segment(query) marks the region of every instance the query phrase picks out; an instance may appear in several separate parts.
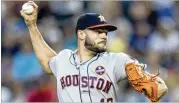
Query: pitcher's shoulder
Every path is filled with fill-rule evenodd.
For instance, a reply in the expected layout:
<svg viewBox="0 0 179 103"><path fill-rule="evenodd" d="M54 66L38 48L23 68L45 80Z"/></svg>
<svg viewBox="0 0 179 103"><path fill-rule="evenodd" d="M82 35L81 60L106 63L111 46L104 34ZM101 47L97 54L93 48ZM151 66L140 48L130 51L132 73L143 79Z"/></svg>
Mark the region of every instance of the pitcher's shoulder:
<svg viewBox="0 0 179 103"><path fill-rule="evenodd" d="M64 49L60 51L57 56L68 56L72 54L74 52L72 50L68 49Z"/></svg>
<svg viewBox="0 0 179 103"><path fill-rule="evenodd" d="M116 53L112 52L105 52L101 55L109 57L120 57L118 56L123 57L128 57L129 55L123 52Z"/></svg>
<svg viewBox="0 0 179 103"><path fill-rule="evenodd" d="M125 59L129 59L136 60L136 59L129 55L123 52L116 53L112 52L104 52L102 55L102 57L108 58L112 58L114 61L116 57L117 58L120 59L118 58Z"/></svg>

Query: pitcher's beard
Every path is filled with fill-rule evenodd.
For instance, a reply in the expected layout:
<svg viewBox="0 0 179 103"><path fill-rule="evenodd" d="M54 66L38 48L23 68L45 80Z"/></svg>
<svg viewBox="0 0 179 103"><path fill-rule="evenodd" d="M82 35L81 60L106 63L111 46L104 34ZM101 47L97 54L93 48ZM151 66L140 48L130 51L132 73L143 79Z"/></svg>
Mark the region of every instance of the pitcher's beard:
<svg viewBox="0 0 179 103"><path fill-rule="evenodd" d="M96 44L91 42L90 40L86 39L85 42L85 47L91 51L92 51L96 53L101 53L106 51L106 47L100 47Z"/></svg>

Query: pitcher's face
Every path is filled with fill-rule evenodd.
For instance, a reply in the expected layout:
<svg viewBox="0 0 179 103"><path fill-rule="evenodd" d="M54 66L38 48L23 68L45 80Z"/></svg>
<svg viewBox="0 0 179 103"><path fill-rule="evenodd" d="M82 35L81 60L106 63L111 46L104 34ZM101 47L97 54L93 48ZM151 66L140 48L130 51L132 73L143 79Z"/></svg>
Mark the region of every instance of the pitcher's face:
<svg viewBox="0 0 179 103"><path fill-rule="evenodd" d="M107 40L107 33L108 31L104 29L97 29L93 30L85 30L84 32L86 33L85 44L84 44L86 48L94 52L98 53L105 52L107 47L106 48Z"/></svg>

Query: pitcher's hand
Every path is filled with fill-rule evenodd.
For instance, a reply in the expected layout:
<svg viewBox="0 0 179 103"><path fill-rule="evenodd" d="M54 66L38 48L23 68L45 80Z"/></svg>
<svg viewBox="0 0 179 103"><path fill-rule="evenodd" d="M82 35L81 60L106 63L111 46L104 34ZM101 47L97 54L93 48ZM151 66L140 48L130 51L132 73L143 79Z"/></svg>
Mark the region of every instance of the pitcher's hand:
<svg viewBox="0 0 179 103"><path fill-rule="evenodd" d="M26 24L28 27L31 26L36 25L37 17L38 11L38 7L36 3L32 1L30 1L26 2L34 7L34 10L32 14L28 14L28 15L23 12L23 10L20 11L21 15L24 19Z"/></svg>

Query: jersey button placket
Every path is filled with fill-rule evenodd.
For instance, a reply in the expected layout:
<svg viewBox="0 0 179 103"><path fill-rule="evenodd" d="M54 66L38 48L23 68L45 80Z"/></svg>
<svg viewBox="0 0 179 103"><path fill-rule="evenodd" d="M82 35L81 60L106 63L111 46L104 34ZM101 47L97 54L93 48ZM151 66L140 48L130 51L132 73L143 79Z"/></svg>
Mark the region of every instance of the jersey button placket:
<svg viewBox="0 0 179 103"><path fill-rule="evenodd" d="M85 95L87 94L88 96L88 83L87 70L85 69L85 65L81 65L80 68L81 78L81 82L80 83L82 96L83 100L86 99L84 100L89 99L86 97L89 97Z"/></svg>

